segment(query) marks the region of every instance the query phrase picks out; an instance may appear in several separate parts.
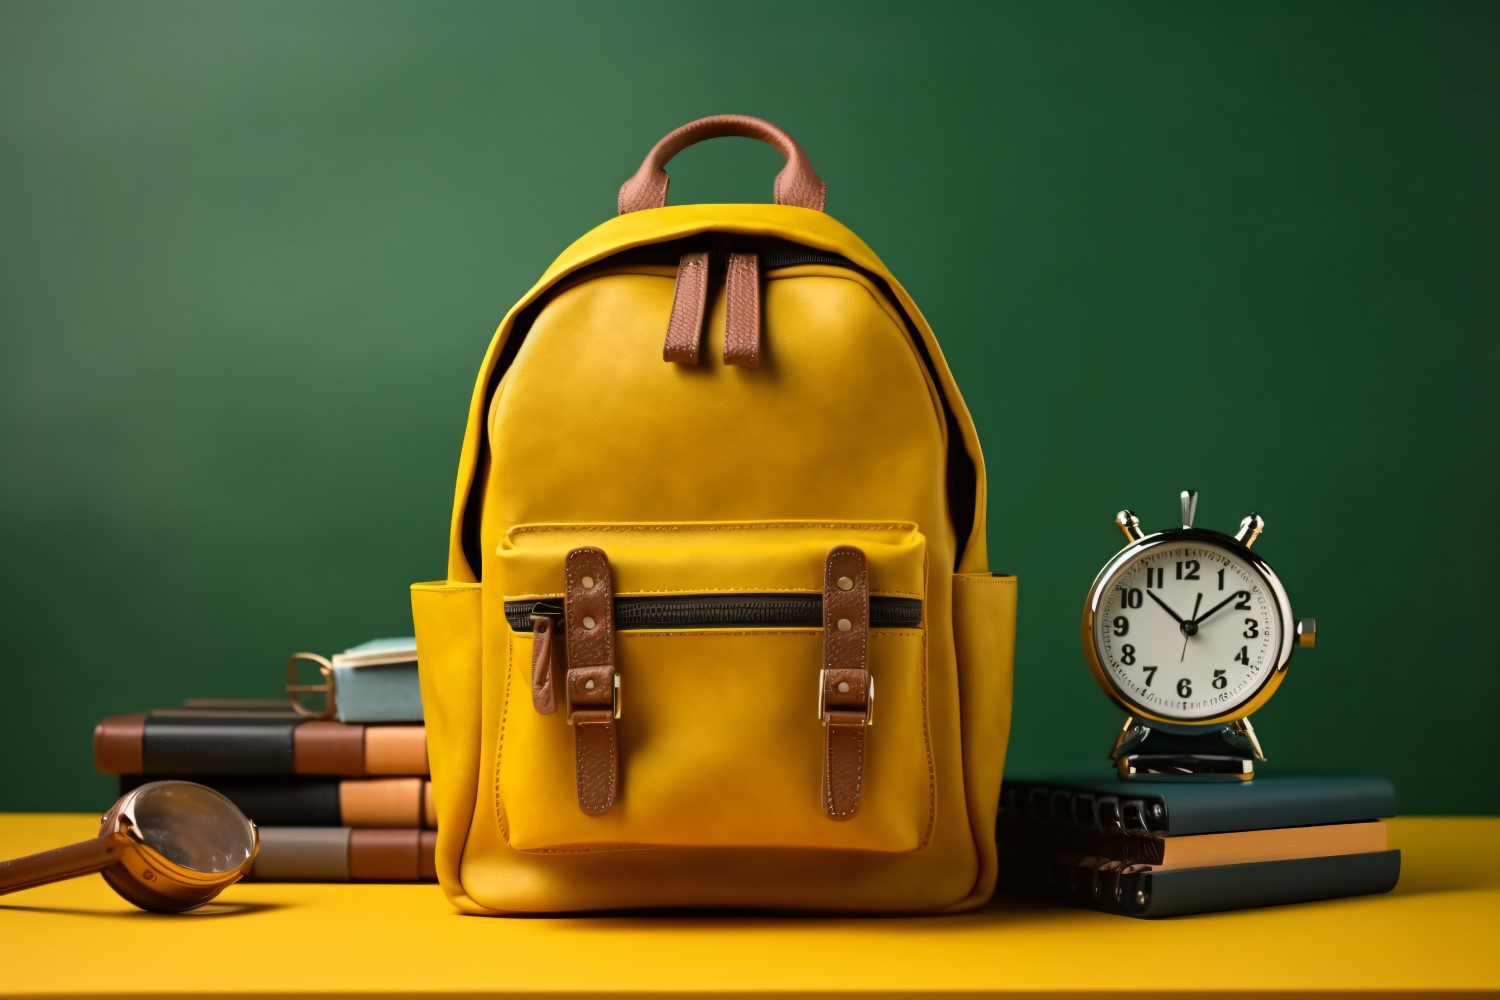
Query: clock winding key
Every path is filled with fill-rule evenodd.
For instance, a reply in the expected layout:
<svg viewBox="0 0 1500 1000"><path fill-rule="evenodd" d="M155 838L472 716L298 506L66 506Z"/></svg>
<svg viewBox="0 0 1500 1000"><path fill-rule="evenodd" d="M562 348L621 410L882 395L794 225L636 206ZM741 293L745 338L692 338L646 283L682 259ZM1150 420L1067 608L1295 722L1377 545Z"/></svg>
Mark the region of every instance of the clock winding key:
<svg viewBox="0 0 1500 1000"><path fill-rule="evenodd" d="M1125 509L1116 514L1115 523L1131 542L1140 540L1145 534L1141 527L1137 515L1129 509Z"/></svg>
<svg viewBox="0 0 1500 1000"><path fill-rule="evenodd" d="M1243 519L1238 530L1234 536L1235 540L1239 542L1247 548L1251 547L1264 529L1265 523L1258 513L1252 512Z"/></svg>

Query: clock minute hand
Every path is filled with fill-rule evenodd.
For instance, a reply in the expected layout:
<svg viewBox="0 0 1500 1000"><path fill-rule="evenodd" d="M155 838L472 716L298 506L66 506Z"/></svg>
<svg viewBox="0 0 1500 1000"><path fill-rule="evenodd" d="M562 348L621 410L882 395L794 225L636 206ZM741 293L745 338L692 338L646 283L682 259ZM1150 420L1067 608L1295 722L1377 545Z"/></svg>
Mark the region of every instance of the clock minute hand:
<svg viewBox="0 0 1500 1000"><path fill-rule="evenodd" d="M1238 592L1236 592L1206 611L1202 614L1193 619L1194 624L1200 625L1219 610L1238 598Z"/></svg>
<svg viewBox="0 0 1500 1000"><path fill-rule="evenodd" d="M1147 595L1172 617L1179 625L1185 624L1185 620L1174 611L1151 590L1146 590Z"/></svg>

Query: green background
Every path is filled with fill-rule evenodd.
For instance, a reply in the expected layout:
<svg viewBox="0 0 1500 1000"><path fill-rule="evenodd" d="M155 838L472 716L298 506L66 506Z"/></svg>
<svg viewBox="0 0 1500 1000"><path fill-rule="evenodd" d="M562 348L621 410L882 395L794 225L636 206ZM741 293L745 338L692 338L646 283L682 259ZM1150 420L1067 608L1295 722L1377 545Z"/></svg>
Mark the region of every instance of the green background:
<svg viewBox="0 0 1500 1000"><path fill-rule="evenodd" d="M1270 525L1258 546L1323 633L1257 723L1275 767L1369 770L1392 776L1406 812L1500 812L1490 761L1497 697L1494 598L1500 296L1500 6L1492 4L1042 4L388 3L10 3L0 5L0 525L4 563L0 808L100 809L114 794L90 766L90 728L99 717L202 696L275 695L286 654L409 631L407 582L442 576L453 471L474 371L498 318L570 240L612 214L616 188L658 136L694 116L729 111L767 116L798 136L830 186L829 209L879 251L932 320L977 421L988 459L993 563L1023 578L1012 767L1103 766L1118 717L1087 676L1075 635L1081 599L1096 570L1120 545L1111 517L1128 504L1153 528L1173 525L1180 488L1200 489L1199 525L1229 530L1252 508ZM756 143L725 141L691 149L673 165L674 201L764 201L779 158Z"/></svg>

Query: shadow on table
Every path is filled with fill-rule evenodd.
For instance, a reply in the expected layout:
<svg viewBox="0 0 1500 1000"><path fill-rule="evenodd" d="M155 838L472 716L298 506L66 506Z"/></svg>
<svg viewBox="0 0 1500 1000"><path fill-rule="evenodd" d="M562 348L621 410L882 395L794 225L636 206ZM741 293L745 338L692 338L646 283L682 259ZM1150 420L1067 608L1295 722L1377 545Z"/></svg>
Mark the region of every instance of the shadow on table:
<svg viewBox="0 0 1500 1000"><path fill-rule="evenodd" d="M242 916L283 909L285 904L240 902L211 902L196 909L182 913L151 913L123 903L118 909L39 906L9 903L0 904L0 912L32 913L114 918L148 918L197 919Z"/></svg>
<svg viewBox="0 0 1500 1000"><path fill-rule="evenodd" d="M564 919L572 926L603 930L648 927L665 931L688 928L733 930L760 927L782 927L802 921L817 924L820 929L839 925L901 932L950 931L957 927L980 929L1022 923L1032 926L1076 917L1076 911L1046 903L1007 897L997 897L984 907L967 913L943 915L789 913L774 911L749 911L702 909L615 911L605 914L524 915L518 919Z"/></svg>

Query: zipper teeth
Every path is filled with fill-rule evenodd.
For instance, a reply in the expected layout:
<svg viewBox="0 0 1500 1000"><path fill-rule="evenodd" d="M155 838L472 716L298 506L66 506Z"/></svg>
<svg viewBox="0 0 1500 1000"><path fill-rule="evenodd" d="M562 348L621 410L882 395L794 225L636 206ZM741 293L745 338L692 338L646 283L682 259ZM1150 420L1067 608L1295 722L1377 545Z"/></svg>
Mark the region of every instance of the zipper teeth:
<svg viewBox="0 0 1500 1000"><path fill-rule="evenodd" d="M808 248L787 248L760 251L761 270L766 270L810 264L822 264L859 270L858 266L848 259L840 255ZM670 249L663 251L656 247L633 251L625 251L617 257L671 266L677 264L681 257L681 249ZM729 251L721 247L708 247L709 253L715 264L722 267Z"/></svg>
<svg viewBox="0 0 1500 1000"><path fill-rule="evenodd" d="M762 255L762 265L764 269L795 266L805 264L823 264L853 268L853 262L839 255L809 249L804 251L775 251Z"/></svg>
<svg viewBox="0 0 1500 1000"><path fill-rule="evenodd" d="M682 626L707 627L762 626L791 626L814 627L822 625L822 598L814 595L767 595L752 598L712 595L694 598L615 598L616 628L633 629ZM909 628L919 626L922 620L922 601L911 598L872 597L870 601L871 627ZM558 617L564 613L561 598L505 602L505 615L510 626L517 632L532 632L532 616L538 614Z"/></svg>
<svg viewBox="0 0 1500 1000"><path fill-rule="evenodd" d="M750 624L774 623L808 617L809 612L820 611L820 606L811 606L808 599L783 598L757 602L717 602L705 603L675 600L651 601L649 605L631 602L627 599L617 606L616 621L621 626L663 623L668 625L693 623L698 621L723 619Z"/></svg>

